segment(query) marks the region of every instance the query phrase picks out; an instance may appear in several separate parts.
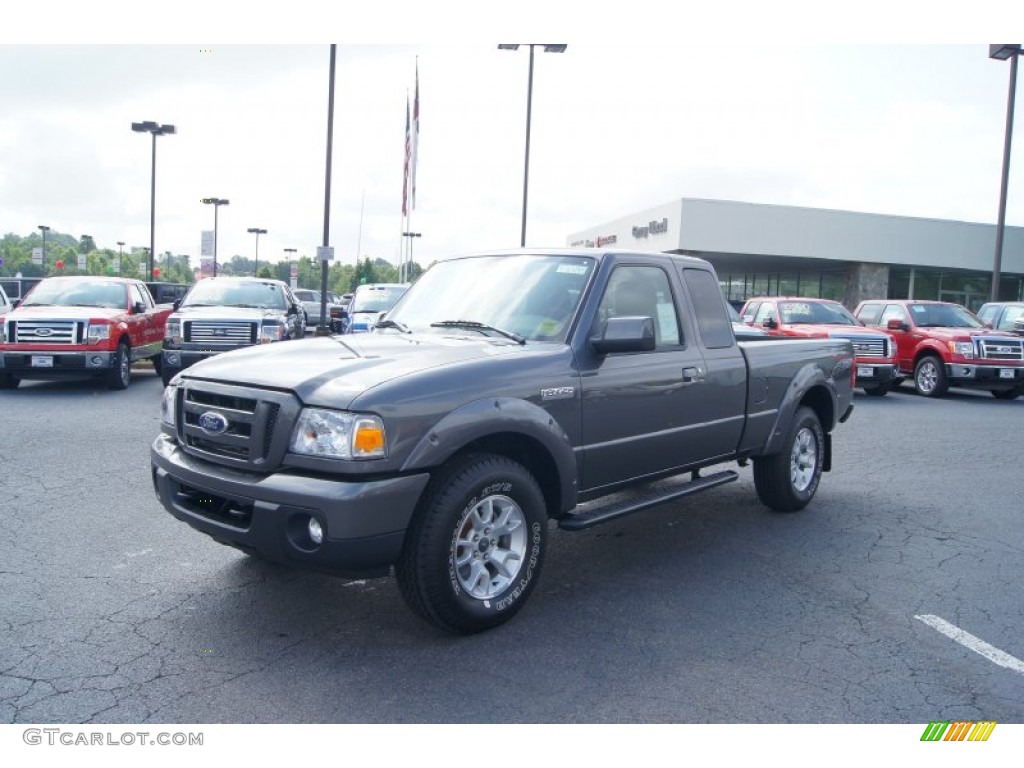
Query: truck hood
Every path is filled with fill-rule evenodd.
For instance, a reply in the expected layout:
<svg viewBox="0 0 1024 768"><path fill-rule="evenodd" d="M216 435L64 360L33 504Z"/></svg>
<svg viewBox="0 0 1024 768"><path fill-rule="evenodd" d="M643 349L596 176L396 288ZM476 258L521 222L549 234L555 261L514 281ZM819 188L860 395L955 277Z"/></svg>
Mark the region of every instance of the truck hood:
<svg viewBox="0 0 1024 768"><path fill-rule="evenodd" d="M171 317L186 320L227 320L258 321L268 318L279 318L285 315L284 310L267 308L254 308L223 306L197 306L195 307L181 307Z"/></svg>
<svg viewBox="0 0 1024 768"><path fill-rule="evenodd" d="M22 306L11 311L4 317L11 320L54 319L81 320L94 319L116 319L128 314L127 309L89 306Z"/></svg>
<svg viewBox="0 0 1024 768"><path fill-rule="evenodd" d="M839 337L843 338L861 336L876 338L880 336L885 337L887 332L860 326L855 326L840 324L808 324L798 323L785 326L787 331L793 335L812 337Z"/></svg>
<svg viewBox="0 0 1024 768"><path fill-rule="evenodd" d="M919 327L914 330L928 335L928 337L946 341L950 341L967 338L984 337L1013 338L1013 334L1007 332L981 328L949 327L939 327Z"/></svg>
<svg viewBox="0 0 1024 768"><path fill-rule="evenodd" d="M186 369L183 377L226 382L294 392L306 404L345 408L358 396L376 385L441 366L449 366L500 356L551 353L552 344L535 343L523 346L507 340L483 337L475 338L437 334L386 334L368 333L313 338L241 349L211 357Z"/></svg>

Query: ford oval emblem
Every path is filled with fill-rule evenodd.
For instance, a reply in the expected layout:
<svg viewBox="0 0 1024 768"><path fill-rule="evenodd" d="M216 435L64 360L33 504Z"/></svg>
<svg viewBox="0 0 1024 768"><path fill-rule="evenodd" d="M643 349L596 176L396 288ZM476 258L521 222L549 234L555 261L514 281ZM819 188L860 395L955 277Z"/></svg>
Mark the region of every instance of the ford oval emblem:
<svg viewBox="0 0 1024 768"><path fill-rule="evenodd" d="M209 411L203 413L199 416L198 423L199 427L205 432L209 434L223 434L227 430L229 423L225 416L219 413Z"/></svg>
<svg viewBox="0 0 1024 768"><path fill-rule="evenodd" d="M41 337L46 337L51 336L53 332L51 328L40 327L35 330L35 335Z"/></svg>

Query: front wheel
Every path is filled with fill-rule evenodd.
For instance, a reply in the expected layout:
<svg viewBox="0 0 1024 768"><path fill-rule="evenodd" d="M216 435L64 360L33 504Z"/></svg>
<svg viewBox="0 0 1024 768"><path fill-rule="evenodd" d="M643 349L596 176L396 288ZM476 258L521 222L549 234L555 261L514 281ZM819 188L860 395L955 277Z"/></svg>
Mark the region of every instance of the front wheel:
<svg viewBox="0 0 1024 768"><path fill-rule="evenodd" d="M129 386L131 377L131 359L130 348L126 341L121 341L114 356L111 369L107 372L107 383L109 388L115 390L124 390Z"/></svg>
<svg viewBox="0 0 1024 768"><path fill-rule="evenodd" d="M866 394L870 396L879 397L885 396L890 391L891 383L888 382L884 383L869 385L863 385L863 389Z"/></svg>
<svg viewBox="0 0 1024 768"><path fill-rule="evenodd" d="M816 413L808 407L800 407L796 413L780 453L755 459L753 464L755 486L759 499L772 510L783 512L797 511L805 507L814 496L822 473L824 454L824 433Z"/></svg>
<svg viewBox="0 0 1024 768"><path fill-rule="evenodd" d="M491 454L466 455L441 471L430 485L413 518L396 572L400 592L411 610L440 629L465 635L493 628L511 619L527 600L539 575L547 545L548 525L545 502L537 482L526 468L511 459Z"/></svg>
<svg viewBox="0 0 1024 768"><path fill-rule="evenodd" d="M932 355L928 355L920 359L915 367L914 378L915 388L918 394L928 397L941 397L946 394L949 385L942 360Z"/></svg>

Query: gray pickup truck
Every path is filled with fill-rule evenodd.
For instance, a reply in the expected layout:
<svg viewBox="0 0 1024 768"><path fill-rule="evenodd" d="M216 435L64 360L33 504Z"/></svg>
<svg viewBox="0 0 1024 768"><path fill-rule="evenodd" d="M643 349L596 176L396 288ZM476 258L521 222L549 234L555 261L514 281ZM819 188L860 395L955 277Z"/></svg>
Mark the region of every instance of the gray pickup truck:
<svg viewBox="0 0 1024 768"><path fill-rule="evenodd" d="M810 502L832 460L830 432L852 412L853 350L846 339L785 339L736 342L716 275L704 260L656 253L556 249L485 253L439 261L421 277L373 332L251 348L197 363L172 380L162 399L160 433L151 448L152 478L158 498L172 515L225 544L278 563L352 577L387 575L393 566L401 593L412 611L448 632L471 633L498 626L519 611L537 582L553 526L573 532L738 479L734 468L703 473L708 466L752 461L757 495L771 510L796 511Z"/></svg>

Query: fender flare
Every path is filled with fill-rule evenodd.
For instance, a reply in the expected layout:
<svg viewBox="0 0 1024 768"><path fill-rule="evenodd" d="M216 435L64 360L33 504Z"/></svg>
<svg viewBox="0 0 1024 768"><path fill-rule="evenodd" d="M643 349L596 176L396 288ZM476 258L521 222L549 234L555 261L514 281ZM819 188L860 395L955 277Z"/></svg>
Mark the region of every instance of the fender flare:
<svg viewBox="0 0 1024 768"><path fill-rule="evenodd" d="M800 406L808 392L815 388L819 388L828 395L831 405L831 418L821 418L823 430L827 436L832 430L836 416L837 400L834 384L816 364L811 363L805 366L792 378L780 405L776 419L760 454L769 455L779 452L797 410Z"/></svg>
<svg viewBox="0 0 1024 768"><path fill-rule="evenodd" d="M577 467L575 453L568 437L560 424L543 408L519 398L489 397L467 403L446 415L424 435L410 453L402 468L402 472L424 471L441 465L469 444L499 434L513 434L532 439L544 449L550 458L557 476L557 511L561 512L575 505L577 489Z"/></svg>

